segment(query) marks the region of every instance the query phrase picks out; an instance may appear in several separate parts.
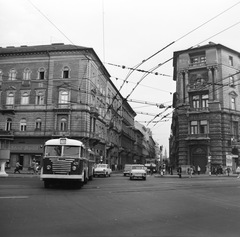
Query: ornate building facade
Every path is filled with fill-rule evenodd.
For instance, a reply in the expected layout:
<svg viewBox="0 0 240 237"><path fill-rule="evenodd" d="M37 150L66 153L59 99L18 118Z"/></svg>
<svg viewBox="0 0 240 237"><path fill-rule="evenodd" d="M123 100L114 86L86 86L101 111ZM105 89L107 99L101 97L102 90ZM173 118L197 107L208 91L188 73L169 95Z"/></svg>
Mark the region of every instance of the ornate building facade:
<svg viewBox="0 0 240 237"><path fill-rule="evenodd" d="M123 121L125 124L124 133L128 134L132 133L132 129L127 125L132 125L136 114L123 98L111 81L108 72L93 49L74 45L54 44L50 45L27 46L0 48L0 150L4 149L6 155L5 148L10 146L10 160L7 167L14 167L17 160L25 168L29 167L33 159L39 161L42 155L44 141L49 139L62 136L69 137L83 141L92 151L96 158L96 162L106 162L112 166L119 165L121 160L125 159L124 154L118 155L125 150L130 151L130 156L134 157L134 135L129 135L126 140L122 135ZM128 143L128 148L122 145Z"/></svg>
<svg viewBox="0 0 240 237"><path fill-rule="evenodd" d="M172 120L170 142L170 161L175 167L179 165L188 167L187 166L191 165L195 167L200 166L202 172L208 172L220 166L224 167L228 166L234 171L238 163L240 145L239 140L240 100L240 88L239 84L240 76L239 72L240 66L240 53L223 45L209 42L210 44L185 50L174 52L173 62L174 72L174 79L176 82L176 91L173 98L173 107L175 108Z"/></svg>

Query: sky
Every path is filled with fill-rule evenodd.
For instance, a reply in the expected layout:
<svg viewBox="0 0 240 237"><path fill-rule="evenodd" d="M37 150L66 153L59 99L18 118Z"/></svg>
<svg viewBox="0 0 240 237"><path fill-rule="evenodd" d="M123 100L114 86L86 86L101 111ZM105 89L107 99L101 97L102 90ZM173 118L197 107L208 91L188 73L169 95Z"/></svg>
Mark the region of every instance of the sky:
<svg viewBox="0 0 240 237"><path fill-rule="evenodd" d="M172 105L172 97L176 87L173 75L172 57L175 51L187 49L193 46L204 45L211 41L212 42L221 44L240 52L240 0L203 0L199 1L193 0L72 0L65 1L55 0L0 0L0 47L28 45L39 45L57 43L71 44L93 48L111 76L112 81L124 98L128 98L129 103L136 113L135 120L151 129L153 138L169 154L169 140L171 129L171 118L173 109L167 107ZM154 73L144 74L144 72L134 71L130 74L130 68L134 68L141 63L138 69ZM165 108L158 108L158 104L163 104Z"/></svg>

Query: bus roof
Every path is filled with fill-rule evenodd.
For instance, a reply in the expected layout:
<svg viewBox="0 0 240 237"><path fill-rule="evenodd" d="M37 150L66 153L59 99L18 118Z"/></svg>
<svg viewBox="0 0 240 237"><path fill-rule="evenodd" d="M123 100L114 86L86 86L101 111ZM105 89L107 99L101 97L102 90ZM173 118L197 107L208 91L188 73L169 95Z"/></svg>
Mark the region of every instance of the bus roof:
<svg viewBox="0 0 240 237"><path fill-rule="evenodd" d="M81 141L73 139L65 138L59 138L57 139L52 139L45 142L45 145L65 145L80 146L84 146L84 145Z"/></svg>

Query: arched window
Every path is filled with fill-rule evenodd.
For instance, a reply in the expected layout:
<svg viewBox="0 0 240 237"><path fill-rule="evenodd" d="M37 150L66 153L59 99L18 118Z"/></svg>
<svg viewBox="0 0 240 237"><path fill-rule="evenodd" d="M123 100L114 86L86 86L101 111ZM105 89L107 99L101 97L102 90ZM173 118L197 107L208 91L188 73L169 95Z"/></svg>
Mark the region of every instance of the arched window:
<svg viewBox="0 0 240 237"><path fill-rule="evenodd" d="M63 69L62 76L62 78L69 78L70 76L70 72L69 67L65 66Z"/></svg>
<svg viewBox="0 0 240 237"><path fill-rule="evenodd" d="M9 80L16 80L16 75L17 73L15 69L11 69L9 73Z"/></svg>
<svg viewBox="0 0 240 237"><path fill-rule="evenodd" d="M39 68L38 73L38 79L40 80L44 80L45 78L45 68Z"/></svg>
<svg viewBox="0 0 240 237"><path fill-rule="evenodd" d="M30 80L31 79L30 75L31 77L31 72L29 68L26 68L23 73L23 80Z"/></svg>
<svg viewBox="0 0 240 237"><path fill-rule="evenodd" d="M36 91L36 95L35 102L36 105L43 105L44 103L44 92L42 91Z"/></svg>
<svg viewBox="0 0 240 237"><path fill-rule="evenodd" d="M15 97L14 92L7 92L6 104L9 105L13 105L14 103L14 95Z"/></svg>
<svg viewBox="0 0 240 237"><path fill-rule="evenodd" d="M8 118L6 122L6 125L5 130L7 131L11 131L12 129L12 119L10 118Z"/></svg>
<svg viewBox="0 0 240 237"><path fill-rule="evenodd" d="M36 124L35 129L37 130L41 130L42 123L41 118L37 118L36 121L36 122L35 126Z"/></svg>
<svg viewBox="0 0 240 237"><path fill-rule="evenodd" d="M29 93L27 92L23 92L21 96L21 103L22 105L26 105L29 104Z"/></svg>
<svg viewBox="0 0 240 237"><path fill-rule="evenodd" d="M65 104L70 102L69 97L69 92L64 90L65 91L60 91L59 96L59 103L61 104Z"/></svg>
<svg viewBox="0 0 240 237"><path fill-rule="evenodd" d="M26 119L24 118L20 120L20 131L26 131L27 126Z"/></svg>
<svg viewBox="0 0 240 237"><path fill-rule="evenodd" d="M65 118L61 118L60 123L60 131L67 131L67 119Z"/></svg>

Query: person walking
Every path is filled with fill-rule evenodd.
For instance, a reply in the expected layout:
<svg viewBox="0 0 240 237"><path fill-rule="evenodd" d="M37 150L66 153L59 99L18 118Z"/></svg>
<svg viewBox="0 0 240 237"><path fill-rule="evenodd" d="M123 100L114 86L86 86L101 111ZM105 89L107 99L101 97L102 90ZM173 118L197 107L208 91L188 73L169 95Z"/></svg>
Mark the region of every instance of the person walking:
<svg viewBox="0 0 240 237"><path fill-rule="evenodd" d="M18 160L16 163L16 167L14 171L14 175L17 171L20 175L20 168L21 166Z"/></svg>
<svg viewBox="0 0 240 237"><path fill-rule="evenodd" d="M177 170L177 171L179 178L182 178L182 169L180 165Z"/></svg>
<svg viewBox="0 0 240 237"><path fill-rule="evenodd" d="M193 170L192 166L191 166L188 168L189 178L192 178Z"/></svg>
<svg viewBox="0 0 240 237"><path fill-rule="evenodd" d="M200 175L201 169L199 165L197 168L198 175Z"/></svg>
<svg viewBox="0 0 240 237"><path fill-rule="evenodd" d="M238 174L237 178L240 178L240 166L238 166L236 170L237 175Z"/></svg>

